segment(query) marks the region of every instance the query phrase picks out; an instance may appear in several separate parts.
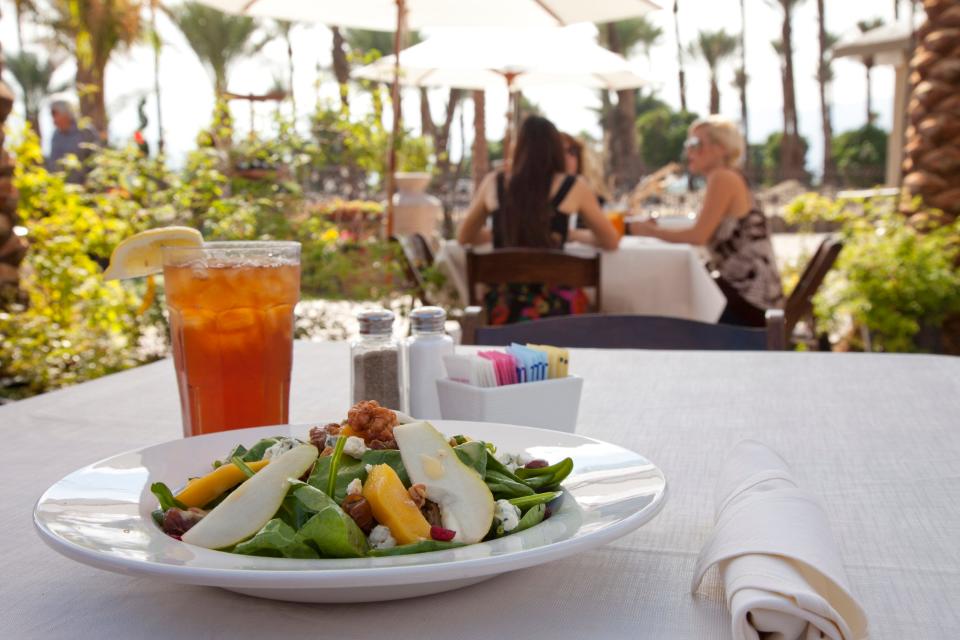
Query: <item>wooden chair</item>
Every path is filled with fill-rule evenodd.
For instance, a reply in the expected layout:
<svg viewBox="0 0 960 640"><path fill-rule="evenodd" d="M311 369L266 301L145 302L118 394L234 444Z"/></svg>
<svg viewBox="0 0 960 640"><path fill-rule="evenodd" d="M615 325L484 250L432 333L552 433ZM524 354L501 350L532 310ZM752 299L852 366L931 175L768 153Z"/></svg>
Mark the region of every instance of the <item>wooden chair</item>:
<svg viewBox="0 0 960 640"><path fill-rule="evenodd" d="M808 262L795 287L788 298L784 308L785 316L785 328L788 336L792 334L798 322L802 320L806 321L814 338L816 337L816 330L813 312L813 298L830 270L835 263L843 247L843 242L839 237L832 234L824 238L812 259Z"/></svg>
<svg viewBox="0 0 960 640"><path fill-rule="evenodd" d="M477 292L478 285L523 284L541 284L549 286L592 287L596 290L595 309L601 308L601 290L600 286L601 264L599 253L593 257L579 257L557 250L513 248L477 253L468 247L466 255L469 305L479 305L481 299Z"/></svg>
<svg viewBox="0 0 960 640"><path fill-rule="evenodd" d="M802 320L806 321L815 337L815 328L812 299L825 279L826 275L835 263L843 245L842 239L834 235L828 235L821 242L814 255L806 265L797 283L784 305L785 330L787 336L792 336L798 322ZM727 299L727 306L724 313L736 318L736 324L751 327L762 327L766 326L765 310L757 307L743 298L737 290L716 272L711 275Z"/></svg>
<svg viewBox="0 0 960 640"><path fill-rule="evenodd" d="M420 234L413 234L409 236L391 236L389 240L400 248L402 266L407 279L411 284L417 297L424 306L431 304L426 288L426 283L421 272L421 268L432 264L432 254L426 241Z"/></svg>
<svg viewBox="0 0 960 640"><path fill-rule="evenodd" d="M766 311L766 327L761 329L655 316L589 314L550 318L496 327L481 327L483 316L480 307L471 307L466 310L463 323L463 344L503 346L514 342L544 344L575 348L705 350L784 350L786 346L783 310Z"/></svg>

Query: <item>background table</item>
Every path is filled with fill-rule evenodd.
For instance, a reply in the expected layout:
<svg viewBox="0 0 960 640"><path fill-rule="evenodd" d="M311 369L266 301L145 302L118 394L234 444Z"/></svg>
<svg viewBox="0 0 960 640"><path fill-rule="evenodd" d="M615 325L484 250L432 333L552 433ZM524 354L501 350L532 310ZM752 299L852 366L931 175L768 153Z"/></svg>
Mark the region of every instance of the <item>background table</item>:
<svg viewBox="0 0 960 640"><path fill-rule="evenodd" d="M32 506L46 487L76 468L122 451L179 437L180 425L172 365L166 361L0 408L0 431L5 451L0 469L3 577L0 581L0 636L11 638L245 637L298 638L643 638L728 639L729 621L717 575L712 570L698 596L688 594L695 558L712 525L714 482L726 451L742 438L756 438L779 450L793 466L799 481L823 499L854 591L867 609L874 638L956 638L960 622L960 359L930 356L574 350L570 367L586 378L578 432L625 446L648 456L666 472L670 496L654 522L603 548L542 566L500 576L470 588L420 599L360 605L300 605L253 599L213 588L177 585L104 572L72 562L46 547L31 529ZM296 345L291 420L322 422L342 418L347 407L348 353L344 343Z"/></svg>
<svg viewBox="0 0 960 640"><path fill-rule="evenodd" d="M689 245L667 243L651 238L626 236L622 240L618 250L601 252L601 266L602 312L609 313L656 315L689 319L713 323L718 320L726 304L726 299L707 271L698 251ZM465 249L454 241L444 241L436 258L437 262L454 285L464 303L468 300ZM593 255L595 248L573 243L566 246L569 253Z"/></svg>

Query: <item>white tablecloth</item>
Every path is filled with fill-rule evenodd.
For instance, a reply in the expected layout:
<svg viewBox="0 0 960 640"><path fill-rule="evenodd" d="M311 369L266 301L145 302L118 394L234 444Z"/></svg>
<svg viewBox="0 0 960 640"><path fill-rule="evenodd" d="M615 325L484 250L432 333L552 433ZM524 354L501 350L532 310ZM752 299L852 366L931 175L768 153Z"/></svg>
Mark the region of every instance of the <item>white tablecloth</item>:
<svg viewBox="0 0 960 640"><path fill-rule="evenodd" d="M291 638L438 638L464 640L499 638L648 638L717 640L730 638L730 622L716 570L709 571L697 596L688 593L697 556L714 523L714 489L727 451L744 437L763 441L784 455L798 482L822 500L853 592L866 609L874 640L955 638L960 627L960 377L960 358L886 355L573 350L570 370L585 377L578 432L634 449L657 463L667 475L669 496L662 512L648 525L599 549L503 576L460 590L416 600L357 605L297 605L249 598L213 588L176 585L100 571L68 560L46 547L31 529L33 503L48 486L76 468L125 450L175 439L181 434L172 363L165 361L0 408L0 431L5 452L0 471L0 532L3 576L0 580L0 638ZM344 343L296 344L290 418L297 423L340 419L348 405L348 349Z"/></svg>
<svg viewBox="0 0 960 640"><path fill-rule="evenodd" d="M609 313L655 315L683 318L713 323L719 319L726 303L726 299L705 268L698 251L689 245L668 243L649 238L627 236L623 238L619 250L602 252L601 274L602 312ZM465 249L454 241L444 241L435 260L454 285L464 303L468 300ZM595 249L571 243L566 250L575 254L592 255Z"/></svg>

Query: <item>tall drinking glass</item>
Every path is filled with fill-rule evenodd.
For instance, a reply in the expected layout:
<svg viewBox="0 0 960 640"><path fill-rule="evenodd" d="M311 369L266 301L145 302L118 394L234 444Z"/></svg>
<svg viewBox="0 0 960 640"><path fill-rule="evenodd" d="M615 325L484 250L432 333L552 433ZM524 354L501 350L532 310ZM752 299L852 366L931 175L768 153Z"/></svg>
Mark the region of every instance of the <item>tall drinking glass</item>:
<svg viewBox="0 0 960 640"><path fill-rule="evenodd" d="M165 286L175 366L180 396L184 435L189 436L237 428L287 423L292 356L294 309L300 294L300 244L295 242L210 242L198 247L163 247Z"/></svg>

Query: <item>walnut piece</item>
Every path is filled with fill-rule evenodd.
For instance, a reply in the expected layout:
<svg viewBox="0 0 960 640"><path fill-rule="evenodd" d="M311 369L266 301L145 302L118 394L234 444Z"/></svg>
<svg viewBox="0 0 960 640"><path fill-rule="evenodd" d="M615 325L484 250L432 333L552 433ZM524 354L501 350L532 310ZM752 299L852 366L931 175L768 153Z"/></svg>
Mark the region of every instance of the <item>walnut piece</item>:
<svg viewBox="0 0 960 640"><path fill-rule="evenodd" d="M376 441L379 448L390 449L396 449L397 445L393 435L393 429L398 423L397 416L392 410L382 407L375 401L364 401L358 403L351 408L348 413L347 423L356 436L363 438L368 447L372 448L372 443Z"/></svg>
<svg viewBox="0 0 960 640"><path fill-rule="evenodd" d="M408 491L411 498L418 508L422 508L427 500L426 495L426 488L424 484L412 484Z"/></svg>

